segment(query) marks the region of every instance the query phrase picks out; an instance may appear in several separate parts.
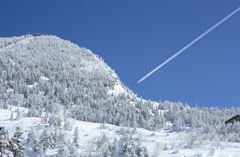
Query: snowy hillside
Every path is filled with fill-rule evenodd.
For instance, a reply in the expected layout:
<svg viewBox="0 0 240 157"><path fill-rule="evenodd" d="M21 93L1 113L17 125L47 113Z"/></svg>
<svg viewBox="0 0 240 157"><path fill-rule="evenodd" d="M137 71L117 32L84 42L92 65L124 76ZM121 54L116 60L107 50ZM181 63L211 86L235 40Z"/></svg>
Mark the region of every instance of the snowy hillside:
<svg viewBox="0 0 240 157"><path fill-rule="evenodd" d="M72 119L67 119L71 126L71 129L67 130L63 128L61 130L67 141L71 141L74 137L74 128L78 128L78 135L79 149L78 154L81 154L83 156L100 156L101 152L107 148L100 148L99 144L104 145L114 146L114 140L117 139L119 140L125 136L131 135L133 138L137 138L141 143L141 146L146 147L149 157L158 157L162 156L167 157L184 157L182 156L191 157L238 157L240 150L240 144L233 143L229 143L217 141L206 141L202 143L196 140L196 136L195 132L188 128L177 131L166 130L152 131L141 129L126 128L118 127L113 125L98 123L94 123L74 120ZM32 131L34 132L34 136L40 139L44 131L45 126L49 124L44 122L43 118L29 118L27 115L28 109L22 108L12 107L11 110L0 109L0 124L8 130L10 135L13 135L16 129L16 127L20 127L20 129L23 133L22 138L22 142L26 150L28 150L27 155L32 156L37 156L31 149L31 142L27 142L31 136L29 136L29 132ZM46 156L54 156L58 153L58 149L48 149L46 152ZM21 113L20 117L16 120L18 108ZM11 115L13 112L13 117L11 120ZM103 143L99 142L104 139ZM48 133L52 132L49 129Z"/></svg>
<svg viewBox="0 0 240 157"><path fill-rule="evenodd" d="M134 93L123 84L117 75L104 61L89 50L55 36L41 35L27 35L18 37L6 38L0 38L0 152L6 154L14 152L20 157L24 154L28 156L69 156L73 157L82 156L109 156L116 157L135 156L139 157L148 156L158 157L163 156L183 157L196 156L217 157L229 155L236 156L240 145L240 123L225 125L226 120L240 113L240 108L228 108L224 109L214 108L193 108L186 104L167 101L163 102L155 102L137 97Z"/></svg>

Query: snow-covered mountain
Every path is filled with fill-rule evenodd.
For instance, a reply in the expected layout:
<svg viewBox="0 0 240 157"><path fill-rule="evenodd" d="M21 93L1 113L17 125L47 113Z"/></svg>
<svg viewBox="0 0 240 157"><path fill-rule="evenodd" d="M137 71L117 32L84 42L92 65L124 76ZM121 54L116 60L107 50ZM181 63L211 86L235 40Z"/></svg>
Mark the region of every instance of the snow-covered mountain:
<svg viewBox="0 0 240 157"><path fill-rule="evenodd" d="M26 156L100 156L145 156L149 155L154 157L163 156L216 156L225 155L231 151L234 157L240 145L240 126L237 122L230 126L225 126L224 121L233 116L240 113L240 108L223 109L213 108L192 108L181 103L148 101L138 97L122 83L117 75L104 61L89 50L55 36L43 35L28 35L18 37L0 38L0 137L0 152L7 153L14 151L21 152L22 145ZM1 126L6 128L1 132Z"/></svg>
<svg viewBox="0 0 240 157"><path fill-rule="evenodd" d="M33 111L31 114L38 115L48 106L59 105L66 107L71 112L71 116L75 116L75 118L82 120L114 123L119 125L123 121L120 117L114 120L111 117L123 114L125 114L125 106L131 107L132 112L136 112L134 105L140 101L130 90L123 85L114 71L104 63L102 59L93 54L90 50L83 48L54 36L33 36L29 35L27 36L8 38L2 38L0 41L0 48L1 92L4 101L11 105L18 105L26 107L31 107ZM114 106L118 109L114 111L109 111L109 106ZM101 115L102 112L108 113L107 117ZM92 116L87 113L92 111ZM14 100L10 102L9 98Z"/></svg>

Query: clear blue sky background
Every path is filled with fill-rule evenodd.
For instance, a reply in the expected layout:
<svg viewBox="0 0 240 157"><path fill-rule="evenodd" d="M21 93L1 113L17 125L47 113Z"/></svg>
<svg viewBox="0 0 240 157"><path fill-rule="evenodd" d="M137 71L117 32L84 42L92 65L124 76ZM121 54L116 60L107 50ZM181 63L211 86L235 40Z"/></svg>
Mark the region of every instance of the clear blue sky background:
<svg viewBox="0 0 240 157"><path fill-rule="evenodd" d="M227 0L223 1L215 0L203 0L199 1L187 0L175 1L177 0L123 0L119 1L107 0L41 0L37 1L31 0L0 0L0 36L13 36L37 32L56 35L90 49L104 58L106 62L117 72L123 82L136 93L144 98L159 101L168 100L186 102L193 106L217 106L221 107L240 106L240 12L185 52L175 60L140 84L137 84L137 80L155 67L192 40L239 6L240 0Z"/></svg>

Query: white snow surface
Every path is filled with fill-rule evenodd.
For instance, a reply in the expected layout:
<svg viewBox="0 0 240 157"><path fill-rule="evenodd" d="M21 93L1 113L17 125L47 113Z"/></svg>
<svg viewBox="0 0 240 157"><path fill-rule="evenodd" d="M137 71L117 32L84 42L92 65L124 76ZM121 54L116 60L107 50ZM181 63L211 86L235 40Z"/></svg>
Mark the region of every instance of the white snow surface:
<svg viewBox="0 0 240 157"><path fill-rule="evenodd" d="M43 81L49 81L49 78L45 77L46 76L42 76L39 78Z"/></svg>
<svg viewBox="0 0 240 157"><path fill-rule="evenodd" d="M116 96L122 94L127 94L127 92L123 87L120 82L121 81L117 81L115 85L114 84L114 88L108 91L108 94L111 95L115 95Z"/></svg>
<svg viewBox="0 0 240 157"><path fill-rule="evenodd" d="M150 157L190 157L239 157L240 151L240 143L218 143L216 146L216 143L204 141L205 142L197 142L192 145L192 147L186 147L186 141L188 141L188 135L192 132L191 128L188 128L178 131L169 130L151 131L143 129L137 129L137 136L142 139L143 145L147 148ZM79 150L82 155L94 154L96 147L96 142L104 133L110 140L114 140L114 138L119 138L119 133L120 127L112 125L106 124L105 129L101 129L100 126L102 124L80 121L70 119L70 124L72 122L73 128L78 127L79 129L80 141L80 148ZM31 129L35 129L38 135L41 134L45 126L41 120L41 118L33 117L27 117L28 109L20 107L13 107L11 110L7 109L0 109L0 126L4 127L9 130L10 135L14 133L16 127L19 126L24 133L22 143L27 137L27 132ZM18 120L10 120L11 112L13 111L15 118L17 108L19 108L22 117ZM58 152L55 150L47 150L47 156L53 156ZM73 133L74 129L71 131L66 131L67 138L72 138Z"/></svg>

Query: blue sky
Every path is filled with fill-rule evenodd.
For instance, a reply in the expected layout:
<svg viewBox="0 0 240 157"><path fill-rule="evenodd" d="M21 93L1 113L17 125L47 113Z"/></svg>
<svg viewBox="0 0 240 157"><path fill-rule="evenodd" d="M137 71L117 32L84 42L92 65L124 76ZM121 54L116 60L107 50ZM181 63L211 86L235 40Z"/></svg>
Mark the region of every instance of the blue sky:
<svg viewBox="0 0 240 157"><path fill-rule="evenodd" d="M69 1L57 0L40 1L26 0L17 1L5 0L0 0L0 36L13 36L37 32L56 35L76 43L83 47L87 47L104 58L106 62L117 72L123 82L136 93L144 98L159 101L169 100L185 102L193 106L217 106L221 107L240 106L240 12L186 51L181 55L162 69L140 84L136 84L140 78L195 38L235 9L240 6L240 0L234 0L223 1L215 0L203 0L199 1L187 0L176 1L170 0L150 0L146 1L136 0L124 0L118 1L108 0L73 0Z"/></svg>

